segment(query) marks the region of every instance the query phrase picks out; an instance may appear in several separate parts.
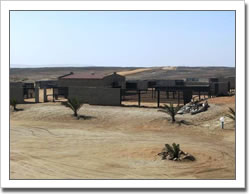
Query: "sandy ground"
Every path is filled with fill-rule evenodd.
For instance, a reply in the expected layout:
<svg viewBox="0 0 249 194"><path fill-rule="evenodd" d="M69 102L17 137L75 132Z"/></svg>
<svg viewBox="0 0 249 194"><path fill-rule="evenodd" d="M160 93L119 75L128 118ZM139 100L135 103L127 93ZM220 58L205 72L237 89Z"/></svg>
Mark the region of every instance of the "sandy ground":
<svg viewBox="0 0 249 194"><path fill-rule="evenodd" d="M191 125L183 125L173 124L168 120L169 116L153 108L123 107L97 106L84 105L79 113L86 117L78 120L72 116L71 110L63 106L58 102L17 105L25 110L16 112L11 111L10 144L11 148L10 159L10 179L17 179L235 179L235 134L234 123L229 118L225 118L225 130L220 129L219 117L225 115L229 107L234 107L234 97L226 97L226 104L223 98L210 99L210 107L208 111L195 115L178 115L176 120L185 120L192 123ZM196 162L178 162L163 160L157 155L162 149L165 143L174 143L180 144L182 150L188 152L196 157Z"/></svg>
<svg viewBox="0 0 249 194"><path fill-rule="evenodd" d="M138 68L138 69L126 71L116 72L120 75L125 76L134 74L146 71L152 70L152 68Z"/></svg>
<svg viewBox="0 0 249 194"><path fill-rule="evenodd" d="M162 70L176 70L178 68L173 66L168 66L166 67L162 67Z"/></svg>

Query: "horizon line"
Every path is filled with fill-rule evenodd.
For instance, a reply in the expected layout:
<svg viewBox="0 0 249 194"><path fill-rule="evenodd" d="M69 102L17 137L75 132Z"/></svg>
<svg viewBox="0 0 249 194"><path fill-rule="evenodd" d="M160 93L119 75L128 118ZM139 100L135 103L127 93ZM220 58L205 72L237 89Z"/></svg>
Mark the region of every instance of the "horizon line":
<svg viewBox="0 0 249 194"><path fill-rule="evenodd" d="M80 68L97 67L108 67L131 68L150 68L171 67L217 67L236 68L236 66L224 66L206 65L168 65L160 66L162 65L154 66L135 66L137 65L131 66L124 66L120 65L114 66L90 65L72 65L68 64L62 65L63 64L57 65L23 65L13 64L9 66L10 69L19 68L68 68L73 67Z"/></svg>

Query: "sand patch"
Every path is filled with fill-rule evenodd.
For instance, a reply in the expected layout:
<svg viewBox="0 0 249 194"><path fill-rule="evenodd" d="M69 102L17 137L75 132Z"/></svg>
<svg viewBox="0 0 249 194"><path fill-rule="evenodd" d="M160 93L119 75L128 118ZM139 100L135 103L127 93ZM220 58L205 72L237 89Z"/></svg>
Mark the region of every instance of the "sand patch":
<svg viewBox="0 0 249 194"><path fill-rule="evenodd" d="M117 72L117 74L124 76L130 75L143 72L148 71L153 69L150 68L141 68L137 69L128 71L125 71Z"/></svg>

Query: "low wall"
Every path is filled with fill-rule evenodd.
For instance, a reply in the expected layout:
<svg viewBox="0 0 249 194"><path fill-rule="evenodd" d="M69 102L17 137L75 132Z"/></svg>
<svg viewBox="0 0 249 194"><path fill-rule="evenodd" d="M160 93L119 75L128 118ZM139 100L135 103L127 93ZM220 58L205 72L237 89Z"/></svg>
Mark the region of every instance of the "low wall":
<svg viewBox="0 0 249 194"><path fill-rule="evenodd" d="M121 105L120 90L119 88L99 88L79 87L69 87L68 90L68 98L73 98L75 97L82 101L84 103L85 103L93 105L112 105L117 106Z"/></svg>
<svg viewBox="0 0 249 194"><path fill-rule="evenodd" d="M17 99L15 100L19 103L23 103L24 101L24 91L22 83L17 82L15 83L10 83L10 99Z"/></svg>

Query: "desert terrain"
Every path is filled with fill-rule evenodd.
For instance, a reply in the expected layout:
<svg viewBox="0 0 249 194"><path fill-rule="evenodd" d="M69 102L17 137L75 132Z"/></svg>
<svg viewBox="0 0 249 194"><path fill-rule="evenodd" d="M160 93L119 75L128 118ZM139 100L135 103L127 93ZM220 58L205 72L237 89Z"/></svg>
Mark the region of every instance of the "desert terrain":
<svg viewBox="0 0 249 194"><path fill-rule="evenodd" d="M190 122L190 125L171 124L169 115L161 112L156 108L99 106L83 105L79 112L82 117L78 119L72 116L71 110L57 102L19 104L18 107L23 111L16 111L10 110L10 179L17 179L235 179L235 129L234 122L226 117L225 122L225 128L221 130L219 118L226 114L229 107L235 107L235 96L213 98L209 100L210 107L207 111L195 115L185 114L176 116L176 120L184 120ZM180 144L180 148L194 156L197 161L175 161L163 160L157 155L162 149L166 143L171 144L174 142Z"/></svg>
<svg viewBox="0 0 249 194"><path fill-rule="evenodd" d="M70 72L78 73L83 72L93 72L97 73L100 72L106 74L110 74L116 71L118 74L126 76L126 80L140 80L163 79L179 79L195 77L200 78L220 77L221 76L227 77L235 75L235 68L231 67L179 67L165 66L163 67L138 67L140 68L132 67L61 67L39 68L10 68L10 81L32 81L48 79L56 79L60 76L66 74Z"/></svg>

